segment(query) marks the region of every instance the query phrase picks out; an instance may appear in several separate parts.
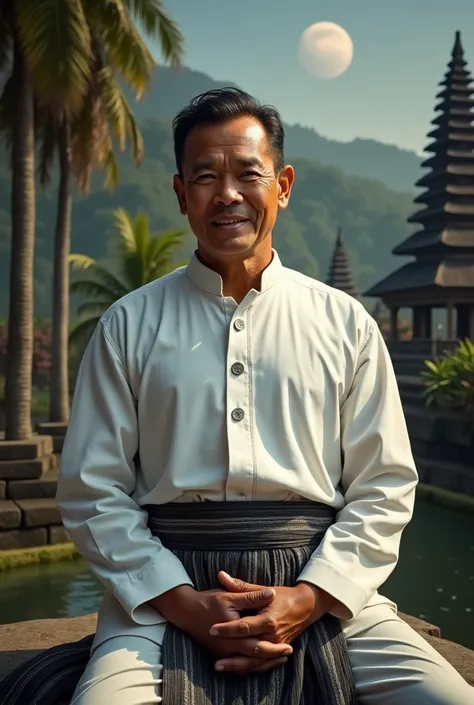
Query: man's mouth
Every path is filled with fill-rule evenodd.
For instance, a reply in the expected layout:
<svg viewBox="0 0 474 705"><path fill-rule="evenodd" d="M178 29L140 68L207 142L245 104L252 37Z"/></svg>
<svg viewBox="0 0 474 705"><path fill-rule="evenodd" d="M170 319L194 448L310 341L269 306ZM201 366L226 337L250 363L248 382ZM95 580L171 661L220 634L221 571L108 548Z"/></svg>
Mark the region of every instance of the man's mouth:
<svg viewBox="0 0 474 705"><path fill-rule="evenodd" d="M248 218L240 217L234 217L230 218L217 218L212 221L212 225L219 227L236 227L244 223L249 222Z"/></svg>

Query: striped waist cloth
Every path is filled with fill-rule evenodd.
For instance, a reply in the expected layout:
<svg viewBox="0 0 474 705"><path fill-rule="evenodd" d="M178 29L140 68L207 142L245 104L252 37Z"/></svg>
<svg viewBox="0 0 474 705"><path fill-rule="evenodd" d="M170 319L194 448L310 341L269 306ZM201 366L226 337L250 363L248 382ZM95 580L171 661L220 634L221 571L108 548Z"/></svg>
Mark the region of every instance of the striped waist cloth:
<svg viewBox="0 0 474 705"><path fill-rule="evenodd" d="M293 548L318 545L327 530L335 522L336 510L326 505L309 501L269 501L241 502L231 502L209 502L171 503L164 505L148 505L144 507L148 514L148 525L153 534L159 537L164 546L172 550L220 551L227 550L263 550Z"/></svg>

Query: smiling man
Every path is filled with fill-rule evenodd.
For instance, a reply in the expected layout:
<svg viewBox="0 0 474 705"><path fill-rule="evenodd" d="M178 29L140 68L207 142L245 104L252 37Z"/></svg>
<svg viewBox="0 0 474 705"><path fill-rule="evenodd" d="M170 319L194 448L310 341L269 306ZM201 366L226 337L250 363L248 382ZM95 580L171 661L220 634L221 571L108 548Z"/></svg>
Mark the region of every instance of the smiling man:
<svg viewBox="0 0 474 705"><path fill-rule="evenodd" d="M277 111L230 87L200 95L174 119L177 172L173 183L181 213L186 216L198 243L188 265L122 298L103 315L82 361L61 466L57 501L73 541L106 588L89 663L76 689L72 705L184 705L291 705L321 703L328 705L470 705L474 692L434 650L397 617L395 606L376 592L396 566L402 531L411 518L417 479L393 369L378 327L359 302L315 280L284 267L271 243L278 212L288 205L296 174L284 161L284 133Z"/></svg>

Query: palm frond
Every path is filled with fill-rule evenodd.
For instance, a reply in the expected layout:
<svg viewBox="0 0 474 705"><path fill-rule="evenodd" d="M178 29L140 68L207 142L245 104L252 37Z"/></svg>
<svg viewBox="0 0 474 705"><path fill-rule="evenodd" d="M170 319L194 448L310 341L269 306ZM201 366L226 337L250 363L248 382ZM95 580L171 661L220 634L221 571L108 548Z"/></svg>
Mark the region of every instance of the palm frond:
<svg viewBox="0 0 474 705"><path fill-rule="evenodd" d="M94 34L99 40L105 64L111 67L121 75L135 92L138 98L142 95L149 82L155 62L152 55L138 31L125 5L122 0L110 0L100 3L95 0L86 0L87 11Z"/></svg>
<svg viewBox="0 0 474 705"><path fill-rule="evenodd" d="M106 300L86 302L79 306L77 312L80 318L88 317L89 318L95 316L100 316L114 303L115 299L110 299Z"/></svg>
<svg viewBox="0 0 474 705"><path fill-rule="evenodd" d="M85 270L98 266L97 260L89 256L80 254L70 254L68 259L74 270L75 269Z"/></svg>
<svg viewBox="0 0 474 705"><path fill-rule="evenodd" d="M137 164L141 162L143 155L143 139L137 123L129 104L113 70L108 66L103 66L98 73L97 77L105 112L110 127L118 142L120 150L125 150L127 139L130 138L134 158Z"/></svg>
<svg viewBox="0 0 474 705"><path fill-rule="evenodd" d="M101 161L101 166L105 172L104 189L112 191L118 186L119 180L119 170L112 141L109 136L107 140L104 143Z"/></svg>
<svg viewBox="0 0 474 705"><path fill-rule="evenodd" d="M75 113L80 110L88 87L92 61L91 36L81 0L17 0L16 4L18 33L24 56L30 71L35 92L42 100L68 113Z"/></svg>
<svg viewBox="0 0 474 705"><path fill-rule="evenodd" d="M119 257L136 251L135 230L135 225L134 221L128 212L125 209L119 208L114 211L114 228L119 237L115 238L113 242L115 252Z"/></svg>
<svg viewBox="0 0 474 705"><path fill-rule="evenodd" d="M183 60L185 49L185 45L184 38L180 30L178 25L165 9L161 0L122 0L134 19L139 22L150 39L158 39L164 60L174 66L180 66Z"/></svg>
<svg viewBox="0 0 474 705"><path fill-rule="evenodd" d="M82 344L90 339L100 320L100 316L94 316L80 322L73 326L69 334L69 343L72 347L77 344Z"/></svg>
<svg viewBox="0 0 474 705"><path fill-rule="evenodd" d="M94 299L106 298L112 302L122 297L124 294L105 284L93 279L80 278L71 281L70 288L71 293L93 298Z"/></svg>
<svg viewBox="0 0 474 705"><path fill-rule="evenodd" d="M10 3L5 2L0 4L0 72L4 71L7 65L11 63L12 57L13 16L13 9Z"/></svg>
<svg viewBox="0 0 474 705"><path fill-rule="evenodd" d="M101 296L107 291L106 297L112 297L119 298L123 296L129 291L121 280L112 272L92 258L85 255L73 254L69 256L69 261L75 270L82 270L86 274L75 280L71 283L71 290L75 293L82 293L96 297L96 293L92 294L92 287L99 286Z"/></svg>

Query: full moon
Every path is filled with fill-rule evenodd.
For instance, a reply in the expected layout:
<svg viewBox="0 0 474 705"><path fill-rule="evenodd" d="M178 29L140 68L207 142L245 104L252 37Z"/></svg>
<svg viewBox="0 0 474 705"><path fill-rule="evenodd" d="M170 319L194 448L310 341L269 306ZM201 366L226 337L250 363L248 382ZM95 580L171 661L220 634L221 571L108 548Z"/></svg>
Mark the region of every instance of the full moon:
<svg viewBox="0 0 474 705"><path fill-rule="evenodd" d="M319 78L328 79L336 78L346 71L352 62L354 51L352 39L342 27L334 23L328 22L318 22L307 27L301 35L299 45L299 58L303 68L311 74Z"/></svg>

